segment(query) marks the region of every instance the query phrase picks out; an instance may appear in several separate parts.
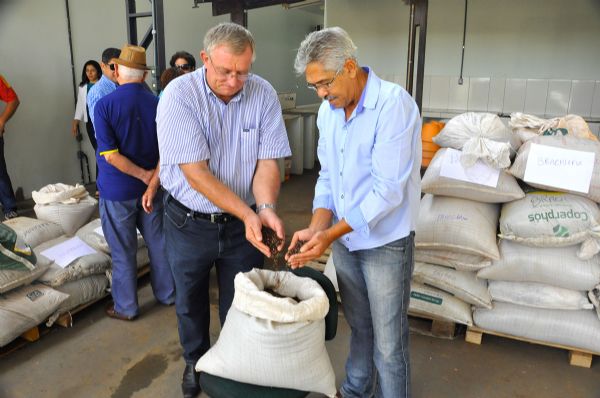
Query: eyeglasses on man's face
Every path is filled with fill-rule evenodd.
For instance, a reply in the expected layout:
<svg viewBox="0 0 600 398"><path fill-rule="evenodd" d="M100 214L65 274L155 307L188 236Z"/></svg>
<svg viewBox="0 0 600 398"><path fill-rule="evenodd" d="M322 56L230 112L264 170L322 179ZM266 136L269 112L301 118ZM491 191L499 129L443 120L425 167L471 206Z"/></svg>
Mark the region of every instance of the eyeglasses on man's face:
<svg viewBox="0 0 600 398"><path fill-rule="evenodd" d="M343 68L336 72L332 79L327 82L321 83L314 83L316 84L309 83L307 84L307 88L316 92L320 90L321 89L329 89L334 82L336 78L340 75L343 70Z"/></svg>
<svg viewBox="0 0 600 398"><path fill-rule="evenodd" d="M109 63L108 66L111 71L115 71L115 64L113 63Z"/></svg>
<svg viewBox="0 0 600 398"><path fill-rule="evenodd" d="M248 73L241 73L234 71L230 71L224 68L220 67L216 67L213 62L211 57L208 58L217 76L221 80L227 80L230 78L234 78L241 82L245 82L252 74L248 71Z"/></svg>
<svg viewBox="0 0 600 398"><path fill-rule="evenodd" d="M189 71L193 70L193 68L191 64L187 63L185 64L175 65L175 67L181 70L185 71Z"/></svg>

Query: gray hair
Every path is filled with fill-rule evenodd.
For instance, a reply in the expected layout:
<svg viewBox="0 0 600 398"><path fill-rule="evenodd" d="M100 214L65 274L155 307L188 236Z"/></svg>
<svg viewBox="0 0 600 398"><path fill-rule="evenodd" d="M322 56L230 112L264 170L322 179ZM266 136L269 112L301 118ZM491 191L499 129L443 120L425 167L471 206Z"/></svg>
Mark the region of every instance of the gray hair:
<svg viewBox="0 0 600 398"><path fill-rule="evenodd" d="M122 65L118 65L119 74L124 78L128 80L139 80L143 78L146 71L145 70L137 69L129 67Z"/></svg>
<svg viewBox="0 0 600 398"><path fill-rule="evenodd" d="M322 64L325 69L339 71L343 66L347 59L357 60L357 48L346 31L339 27L332 27L310 33L301 43L294 64L295 71L298 75L302 75L305 71L308 64L315 62Z"/></svg>
<svg viewBox="0 0 600 398"><path fill-rule="evenodd" d="M210 29L206 34L204 38L204 49L210 57L211 50L220 45L225 45L231 49L236 54L242 54L249 45L252 51L252 62L254 62L256 57L255 52L255 42L251 32L242 26L241 25L229 22L224 22Z"/></svg>

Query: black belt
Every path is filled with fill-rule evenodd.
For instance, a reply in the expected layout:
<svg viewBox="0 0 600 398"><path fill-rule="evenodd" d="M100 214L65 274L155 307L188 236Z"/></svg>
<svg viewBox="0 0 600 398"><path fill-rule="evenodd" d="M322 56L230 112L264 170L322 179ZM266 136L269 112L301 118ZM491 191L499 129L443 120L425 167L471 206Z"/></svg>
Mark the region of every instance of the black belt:
<svg viewBox="0 0 600 398"><path fill-rule="evenodd" d="M170 194L167 199L167 203L171 203L182 210L186 212L189 217L193 219L201 219L209 221L212 223L220 224L224 224L237 219L234 215L227 213L203 213L192 210L188 208L184 205L178 201Z"/></svg>

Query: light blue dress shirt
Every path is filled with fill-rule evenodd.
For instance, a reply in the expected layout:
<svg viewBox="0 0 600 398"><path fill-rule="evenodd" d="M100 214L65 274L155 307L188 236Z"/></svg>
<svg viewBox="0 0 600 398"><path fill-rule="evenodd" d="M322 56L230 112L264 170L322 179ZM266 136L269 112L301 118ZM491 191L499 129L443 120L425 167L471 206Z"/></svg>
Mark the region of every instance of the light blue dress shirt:
<svg viewBox="0 0 600 398"><path fill-rule="evenodd" d="M103 74L98 82L92 86L92 88L88 91L87 96L88 115L94 126L94 116L95 106L98 101L103 97L115 91L118 85L106 77Z"/></svg>
<svg viewBox="0 0 600 398"><path fill-rule="evenodd" d="M333 109L326 100L320 107L317 122L319 130L318 153L321 169L315 190L313 209L324 208L331 210L334 215L334 222L344 219L354 230L341 237L339 241L351 251L374 248L402 238L414 231L418 214L420 199L421 135L421 119L417 105L411 96L399 85L382 80L367 68L363 68L368 74L368 80L359 102L347 122L344 109Z"/></svg>

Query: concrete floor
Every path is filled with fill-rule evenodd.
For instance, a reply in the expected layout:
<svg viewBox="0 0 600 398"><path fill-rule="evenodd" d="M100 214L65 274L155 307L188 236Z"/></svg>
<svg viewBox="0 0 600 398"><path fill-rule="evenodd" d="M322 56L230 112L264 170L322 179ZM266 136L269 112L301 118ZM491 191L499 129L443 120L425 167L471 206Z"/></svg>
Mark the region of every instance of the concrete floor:
<svg viewBox="0 0 600 398"><path fill-rule="evenodd" d="M74 317L74 327L69 329L53 328L38 341L0 358L0 398L58 397L63 398L79 397L102 398L180 397L180 379L183 368L174 308L158 305L153 298L147 276L140 280L141 317L134 322L128 323L106 318L103 311L107 299L97 303ZM454 340L439 339L411 333L411 350L413 398L457 397L466 398L575 398L600 397L600 363L595 363L590 370L568 366L566 351L484 335L482 346L465 343L462 335ZM311 198L316 174L309 173L302 176L295 176L283 185L279 209L289 235L296 229L305 226L310 216ZM337 337L326 345L335 370L338 386L344 378L344 362L348 351L349 329L341 312ZM213 341L217 339L219 331L217 309L213 306L211 332Z"/></svg>

